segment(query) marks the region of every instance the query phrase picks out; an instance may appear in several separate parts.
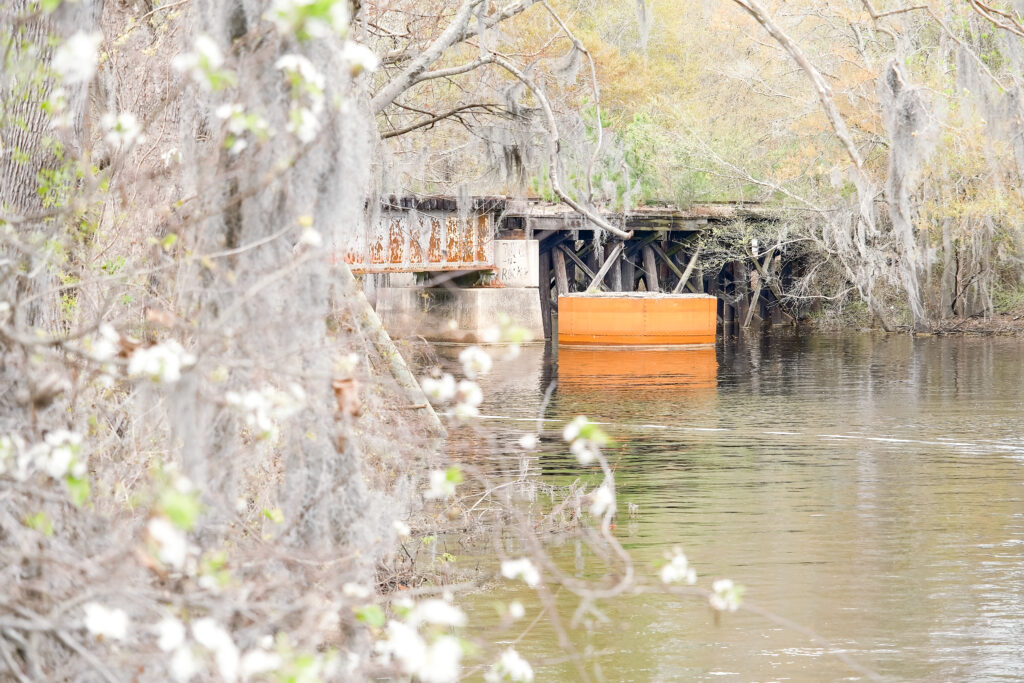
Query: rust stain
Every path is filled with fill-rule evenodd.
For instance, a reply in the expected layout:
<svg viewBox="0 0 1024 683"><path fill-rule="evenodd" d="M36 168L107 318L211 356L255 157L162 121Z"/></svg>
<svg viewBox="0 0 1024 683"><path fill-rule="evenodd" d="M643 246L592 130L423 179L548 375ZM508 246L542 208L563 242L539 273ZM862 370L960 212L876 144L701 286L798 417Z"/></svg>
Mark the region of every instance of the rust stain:
<svg viewBox="0 0 1024 683"><path fill-rule="evenodd" d="M385 262L384 257L384 246L381 237L377 235L375 243L371 245L369 250L370 260L371 263L379 264Z"/></svg>
<svg viewBox="0 0 1024 683"><path fill-rule="evenodd" d="M439 263L441 259L442 227L442 223L440 219L431 217L430 220L430 233L427 258L429 263Z"/></svg>
<svg viewBox="0 0 1024 683"><path fill-rule="evenodd" d="M477 217L477 221L476 262L485 263L488 261L487 250L487 243L490 239L489 218L488 214L482 214Z"/></svg>
<svg viewBox="0 0 1024 683"><path fill-rule="evenodd" d="M461 262L469 263L474 260L474 245L476 232L473 218L467 217L464 222L461 239Z"/></svg>
<svg viewBox="0 0 1024 683"><path fill-rule="evenodd" d="M408 257L409 263L423 263L424 261L420 241L421 235L425 227L425 220L420 216L410 227Z"/></svg>
<svg viewBox="0 0 1024 683"><path fill-rule="evenodd" d="M459 262L460 258L459 235L459 219L453 215L446 218L446 248L447 262L452 263Z"/></svg>
<svg viewBox="0 0 1024 683"><path fill-rule="evenodd" d="M389 256L388 261L393 264L399 263L403 263L403 256L405 237L401 219L395 218L390 221L388 236L388 248Z"/></svg>

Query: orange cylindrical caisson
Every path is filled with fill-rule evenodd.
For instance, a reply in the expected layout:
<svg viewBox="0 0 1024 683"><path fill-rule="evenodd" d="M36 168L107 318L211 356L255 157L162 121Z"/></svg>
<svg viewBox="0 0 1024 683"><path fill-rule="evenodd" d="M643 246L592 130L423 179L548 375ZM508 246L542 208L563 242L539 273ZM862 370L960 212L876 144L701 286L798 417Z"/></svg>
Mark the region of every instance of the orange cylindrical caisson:
<svg viewBox="0 0 1024 683"><path fill-rule="evenodd" d="M561 345L677 345L712 344L716 341L717 303L716 297L700 294L673 294L628 292L624 293L583 293L560 296L558 302L558 340Z"/></svg>

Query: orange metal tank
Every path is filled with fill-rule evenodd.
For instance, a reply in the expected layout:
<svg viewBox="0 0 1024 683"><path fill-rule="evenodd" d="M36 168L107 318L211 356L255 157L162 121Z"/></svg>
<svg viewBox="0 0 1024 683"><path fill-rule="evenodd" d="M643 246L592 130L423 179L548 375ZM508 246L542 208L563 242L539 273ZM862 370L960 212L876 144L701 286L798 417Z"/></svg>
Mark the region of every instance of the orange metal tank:
<svg viewBox="0 0 1024 683"><path fill-rule="evenodd" d="M715 342L717 319L717 301L715 297L703 294L671 294L635 292L603 293L576 293L560 296L558 302L558 339L560 345L678 345L711 344Z"/></svg>

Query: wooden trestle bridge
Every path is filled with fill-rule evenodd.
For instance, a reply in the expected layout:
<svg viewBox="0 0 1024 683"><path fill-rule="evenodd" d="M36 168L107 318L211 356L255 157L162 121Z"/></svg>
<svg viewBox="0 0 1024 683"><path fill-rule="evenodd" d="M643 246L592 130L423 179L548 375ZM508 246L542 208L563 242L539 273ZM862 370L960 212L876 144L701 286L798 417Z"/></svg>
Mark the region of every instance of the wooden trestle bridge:
<svg viewBox="0 0 1024 683"><path fill-rule="evenodd" d="M752 322L781 323L791 317L780 307L778 280L767 275L772 270L771 256L759 260L756 251L743 260L709 263L701 258L699 237L717 224L774 220L769 212L751 204L700 204L684 210L670 206L641 207L624 214L602 214L609 222L633 233L629 240L594 238L604 232L567 206L534 200L512 200L500 197L475 197L459 201L449 196L386 198L365 244L352 246L345 256L354 271L365 273L441 272L438 283L472 271L501 271L494 245L504 240L536 240L538 257L535 275L545 333L550 338L552 313L557 310L559 295L588 290L708 293L718 298L719 323L748 325Z"/></svg>

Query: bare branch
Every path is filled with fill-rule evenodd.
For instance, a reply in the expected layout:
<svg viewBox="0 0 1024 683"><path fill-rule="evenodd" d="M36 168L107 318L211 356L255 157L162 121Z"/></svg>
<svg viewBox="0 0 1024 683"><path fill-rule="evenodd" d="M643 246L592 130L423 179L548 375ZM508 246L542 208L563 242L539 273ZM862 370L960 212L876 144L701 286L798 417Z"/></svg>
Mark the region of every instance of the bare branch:
<svg viewBox="0 0 1024 683"><path fill-rule="evenodd" d="M482 66L493 63L493 58L489 57L485 57L459 66L443 69L439 69L423 73L414 79L413 83L410 86L429 80L449 77L462 74L476 69Z"/></svg>
<svg viewBox="0 0 1024 683"><path fill-rule="evenodd" d="M382 133L380 138L385 139L400 136L418 129L430 126L443 120L448 118L455 117L462 112L475 109L481 109L488 113L493 113L497 105L482 103L474 103L460 106L445 112L431 116L430 118L416 122L407 126Z"/></svg>
<svg viewBox="0 0 1024 683"><path fill-rule="evenodd" d="M544 113L548 128L549 168L549 174L553 192L567 205L599 227L623 239L629 239L633 235L632 231L627 232L613 225L598 213L582 206L563 190L560 180L560 167L558 160L560 145L558 127L549 101L543 90L529 77L504 57L493 55L494 63L502 67L530 89L539 102Z"/></svg>
<svg viewBox="0 0 1024 683"><path fill-rule="evenodd" d="M831 87L819 71L809 60L803 51L781 28L757 0L733 0L742 8L752 16L789 54L805 72L811 81L824 111L834 131L841 141L859 173L863 174L864 163L847 126L833 99Z"/></svg>
<svg viewBox="0 0 1024 683"><path fill-rule="evenodd" d="M587 58L590 67L595 109L596 125L596 141L595 148L588 162L586 175L587 193L587 202L593 201L593 193L592 178L594 166L601 152L603 140L603 127L600 104L600 93L595 64L592 56L583 43L574 36L568 27L551 6L547 0L543 0L544 6L573 43L575 49L580 50Z"/></svg>
<svg viewBox="0 0 1024 683"><path fill-rule="evenodd" d="M484 0L464 0L451 22L432 44L411 62L412 63L380 90L371 100L372 113L379 113L394 101L403 92L416 83L416 79L443 55L446 50L460 41L474 11Z"/></svg>
<svg viewBox="0 0 1024 683"><path fill-rule="evenodd" d="M991 7L980 0L969 0L969 3L976 12L994 25L1020 37L1024 37L1024 25L1019 18L1008 12Z"/></svg>

